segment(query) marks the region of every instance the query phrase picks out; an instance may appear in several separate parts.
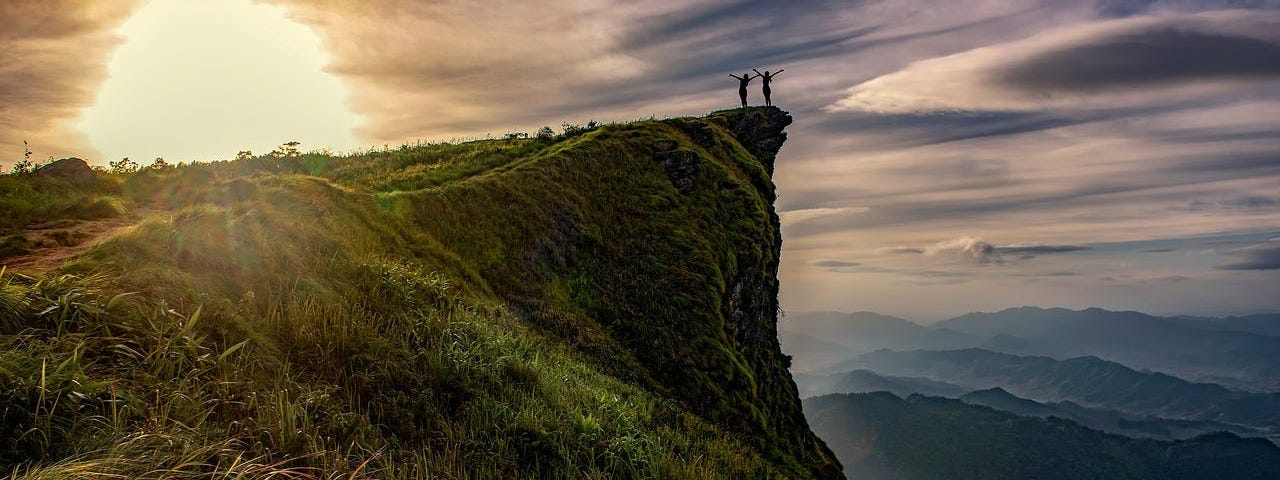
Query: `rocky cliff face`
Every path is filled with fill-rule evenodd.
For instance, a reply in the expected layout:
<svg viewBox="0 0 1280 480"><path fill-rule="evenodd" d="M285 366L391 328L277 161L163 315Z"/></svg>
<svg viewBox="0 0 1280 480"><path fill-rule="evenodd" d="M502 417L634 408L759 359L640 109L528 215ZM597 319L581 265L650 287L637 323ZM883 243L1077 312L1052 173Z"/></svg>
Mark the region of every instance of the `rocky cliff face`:
<svg viewBox="0 0 1280 480"><path fill-rule="evenodd" d="M703 118L682 118L605 127L575 139L554 154L469 181L465 187L425 193L414 199L422 223L437 231L440 217L479 219L522 227L499 239L471 227L440 231L442 244L459 250L470 262L489 266L480 273L492 288L535 323L558 332L615 375L636 381L684 404L704 418L741 435L791 475L800 478L839 478L841 469L828 449L809 429L777 338L777 274L781 241L771 171L792 117L778 108L766 107L720 111ZM497 199L482 205L468 198ZM478 251L471 246L489 244L496 247Z"/></svg>
<svg viewBox="0 0 1280 480"><path fill-rule="evenodd" d="M742 255L732 275L725 301L725 313L735 344L748 358L766 390L774 392L774 397L761 399L769 409L778 413L771 419L773 431L808 432L808 427L797 399L798 393L788 370L789 362L781 352L778 340L777 326L779 282L778 273L781 246L780 221L772 204L776 196L771 178L776 158L787 137L784 129L794 121L789 114L775 107L723 112L711 117L712 122L723 126L738 143L765 168L769 177L753 176L752 183L769 202L767 226L771 236L754 239L756 255ZM812 442L811 435L797 434L787 441L800 443ZM754 251L748 244L738 247L739 252Z"/></svg>
<svg viewBox="0 0 1280 480"><path fill-rule="evenodd" d="M743 418L721 418L722 422L739 423L740 428L760 436L762 449L776 449L793 455L818 478L841 477L840 469L824 445L810 431L801 410L797 390L788 370L788 360L781 352L777 337L778 294L779 289L778 272L781 242L779 219L772 205L776 197L772 177L775 159L787 137L784 129L794 121L789 114L775 107L724 110L702 119L674 119L666 122L680 130L692 148L678 151L669 139L655 143L655 154L676 189L686 194L697 188L723 188L723 180L695 183L701 162L718 163L733 159L739 173L744 176L756 197L751 218L759 224L745 234L731 238L731 261L721 266L717 294L728 346L744 359L751 379L749 387L732 380L722 386L734 397L732 389L748 388L752 390L743 411L759 412L755 422L741 422ZM726 401L722 397L697 407L714 409L714 404ZM700 402L696 396L685 395L691 402Z"/></svg>

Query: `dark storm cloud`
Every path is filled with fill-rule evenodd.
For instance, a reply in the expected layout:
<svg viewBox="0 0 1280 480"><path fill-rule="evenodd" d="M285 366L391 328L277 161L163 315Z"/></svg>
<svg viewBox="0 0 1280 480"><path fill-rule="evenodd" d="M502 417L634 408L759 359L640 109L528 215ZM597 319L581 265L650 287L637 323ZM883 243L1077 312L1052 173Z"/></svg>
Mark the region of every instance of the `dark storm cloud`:
<svg viewBox="0 0 1280 480"><path fill-rule="evenodd" d="M814 128L821 133L837 137L848 132L862 132L858 145L860 149L893 150L958 142L1007 139L1021 135L1040 133L1070 127L1147 118L1209 108L1221 103L1223 98L1194 99L1137 105L1120 105L1114 108L1100 107L1083 110L1062 109L1013 111L979 110L949 110L914 112L883 112L875 113L855 110L839 113ZM1172 143L1210 143L1232 141L1266 141L1280 139L1280 127L1261 123L1246 127L1218 128L1202 125L1194 127L1174 127L1132 132L1157 141Z"/></svg>
<svg viewBox="0 0 1280 480"><path fill-rule="evenodd" d="M1109 18L1119 18L1148 13L1154 10L1185 11L1201 11L1227 9L1269 9L1280 8L1280 1L1272 0L1098 0L1096 7L1100 17Z"/></svg>
<svg viewBox="0 0 1280 480"><path fill-rule="evenodd" d="M918 62L900 71L852 87L848 97L831 106L832 110L868 111L882 113L906 113L936 111L1033 111L1050 108L1077 109L1151 105L1154 97L1169 102L1227 88L1210 82L1234 81L1260 85L1280 77L1280 14L1275 11L1234 11L1140 17L1091 23L1052 32L1011 43ZM1172 88L1194 86L1198 94L1170 92ZM930 87L946 83L946 90Z"/></svg>
<svg viewBox="0 0 1280 480"><path fill-rule="evenodd" d="M851 112L825 122L818 127L823 133L835 135L851 131L888 134L877 140L874 145L861 145L883 149L897 149L968 140L975 140L1036 132L1097 120L1099 116L1095 114L1085 118L1060 116L1042 112L941 112L925 114L874 114L859 112Z"/></svg>
<svg viewBox="0 0 1280 480"><path fill-rule="evenodd" d="M22 140L30 140L35 160L43 160L45 156L92 155L82 135L70 128L66 123L93 102L97 89L105 77L107 56L120 41L112 31L133 12L142 0L108 0L89 2L70 0L6 0L0 4L0 162L6 163L22 157Z"/></svg>
<svg viewBox="0 0 1280 480"><path fill-rule="evenodd" d="M1274 239L1268 242L1238 249L1227 252L1227 255L1237 258L1237 262L1219 266L1218 269L1229 270L1280 270L1280 239Z"/></svg>
<svg viewBox="0 0 1280 480"><path fill-rule="evenodd" d="M1044 52L994 73L997 79L1012 87L1040 91L1078 91L1093 92L1106 89L1123 89L1166 85L1197 81L1234 79L1257 80L1280 78L1280 44L1269 38L1260 38L1215 31L1197 31L1180 25L1157 25L1146 29L1096 39L1089 43Z"/></svg>
<svg viewBox="0 0 1280 480"><path fill-rule="evenodd" d="M1280 152L1248 152L1250 153L1226 154L1216 157L1197 157L1175 160L1162 170L1175 173L1185 173L1221 176L1235 176L1256 175L1272 173L1280 173Z"/></svg>

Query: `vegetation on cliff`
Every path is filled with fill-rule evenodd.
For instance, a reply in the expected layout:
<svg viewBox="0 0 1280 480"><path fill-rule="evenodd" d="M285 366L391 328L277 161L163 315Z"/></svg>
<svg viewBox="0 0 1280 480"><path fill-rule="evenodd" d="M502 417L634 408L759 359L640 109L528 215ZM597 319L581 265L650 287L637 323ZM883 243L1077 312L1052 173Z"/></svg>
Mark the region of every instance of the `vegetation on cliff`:
<svg viewBox="0 0 1280 480"><path fill-rule="evenodd" d="M110 176L92 192L149 215L48 273L4 272L0 284L0 468L18 478L52 478L88 472L148 477L285 476L295 477L584 478L839 478L840 465L808 428L775 336L779 234L769 171L791 117L771 107L686 118L577 129L555 138L512 139L411 147L344 157L313 154L259 157Z"/></svg>

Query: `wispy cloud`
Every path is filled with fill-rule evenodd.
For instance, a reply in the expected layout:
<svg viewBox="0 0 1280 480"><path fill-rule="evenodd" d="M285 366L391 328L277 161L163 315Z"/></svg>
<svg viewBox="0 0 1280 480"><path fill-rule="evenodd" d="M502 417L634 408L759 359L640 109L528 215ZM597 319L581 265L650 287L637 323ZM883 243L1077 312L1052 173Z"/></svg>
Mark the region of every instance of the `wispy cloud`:
<svg viewBox="0 0 1280 480"><path fill-rule="evenodd" d="M831 269L838 269L856 267L863 265L861 262L855 262L840 260L820 260L812 263L814 266Z"/></svg>

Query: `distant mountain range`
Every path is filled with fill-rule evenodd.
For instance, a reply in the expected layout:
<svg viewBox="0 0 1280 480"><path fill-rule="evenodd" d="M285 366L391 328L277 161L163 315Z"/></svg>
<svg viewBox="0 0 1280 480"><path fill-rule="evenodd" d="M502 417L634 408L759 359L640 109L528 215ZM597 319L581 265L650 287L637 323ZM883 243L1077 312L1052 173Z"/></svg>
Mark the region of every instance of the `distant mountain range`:
<svg viewBox="0 0 1280 480"><path fill-rule="evenodd" d="M830 395L805 399L804 406L809 423L839 457L849 478L888 480L1011 480L1020 479L1090 480L1099 479L1204 480L1213 479L1256 480L1280 478L1280 448L1264 439L1247 439L1228 433L1214 433L1174 442L1127 438L1084 427L1069 420L1023 416L957 400L913 395L904 399L889 393ZM991 391L977 396L990 397Z"/></svg>
<svg viewBox="0 0 1280 480"><path fill-rule="evenodd" d="M1074 421L1090 428L1128 436L1169 440L1183 439L1207 433L1227 431L1250 437L1266 436L1270 431L1240 425L1207 420L1172 419L1126 413L1111 409L1088 407L1069 401L1043 403L1017 396L998 386L982 390L973 390L961 385L919 377L883 375L869 370L859 369L842 374L824 375L798 374L795 378L803 398L830 394L888 392L903 398L916 394L960 399L967 403L986 406L1025 416L1048 417L1053 416Z"/></svg>
<svg viewBox="0 0 1280 480"><path fill-rule="evenodd" d="M971 392L958 398L965 403L984 406L1024 416L1043 417L1056 417L1073 421L1089 428L1132 437L1171 440L1185 439L1205 434L1226 431L1249 437L1263 437L1267 432L1237 425L1211 421L1183 420L1125 414L1114 410L1084 407L1073 402L1062 402L1042 403L1016 396L998 387Z"/></svg>
<svg viewBox="0 0 1280 480"><path fill-rule="evenodd" d="M972 389L962 386L921 377L914 377L883 375L863 368L843 373L826 375L798 374L793 376L799 388L800 396L805 397L824 395L834 393L864 393L884 391L903 397L913 394L921 394L931 396L956 397L969 393Z"/></svg>
<svg viewBox="0 0 1280 480"><path fill-rule="evenodd" d="M811 426L839 456L849 477L886 480L945 479L1280 479L1280 396L1280 315L1216 318L1151 316L1142 313L1021 307L993 313L972 313L929 325L869 312L792 314L779 324L782 349L793 357L792 370Z"/></svg>
<svg viewBox="0 0 1280 480"><path fill-rule="evenodd" d="M1092 357L1079 357L1063 360L1044 357L1011 355L979 349L944 351L917 350L901 352L882 350L858 356L841 364L849 370L866 369L880 374L923 378L955 384L974 390L1000 387L1021 397L1043 402L1071 401L1089 407L1112 409L1129 414L1181 419L1223 422L1270 429L1280 427L1280 395L1235 391L1214 384L1194 383L1166 374L1136 371L1121 364Z"/></svg>
<svg viewBox="0 0 1280 480"><path fill-rule="evenodd" d="M1113 312L1095 308L1079 311L1023 307L992 313L973 313L941 322L933 327L959 331L972 335L988 338L1004 335L1026 339L1033 344L1022 349L1008 348L1005 353L1056 356L1095 356L1122 363L1133 368L1161 371L1190 380L1218 383L1232 388L1259 391L1280 391L1280 337L1230 330L1234 328L1259 327L1260 320L1232 320L1191 322L1152 316L1137 312Z"/></svg>
<svg viewBox="0 0 1280 480"><path fill-rule="evenodd" d="M993 313L972 313L926 326L895 317L866 312L852 313L815 312L789 315L780 325L783 350L800 360L792 365L796 373L840 373L842 361L878 349L907 350L950 350L975 348L1020 355L1045 356L1060 359L1083 356L1095 356L1124 364L1135 369L1159 371L1192 381L1216 383L1233 389L1259 392L1280 391L1280 314L1229 318L1159 317L1136 312L1116 312L1093 308L1079 311L1057 308L1020 307Z"/></svg>
<svg viewBox="0 0 1280 480"><path fill-rule="evenodd" d="M1222 318L1185 316L1172 317L1168 319L1178 322L1183 322L1192 327L1204 329L1250 333L1276 337L1280 337L1280 314L1261 314L1245 316L1234 316Z"/></svg>

